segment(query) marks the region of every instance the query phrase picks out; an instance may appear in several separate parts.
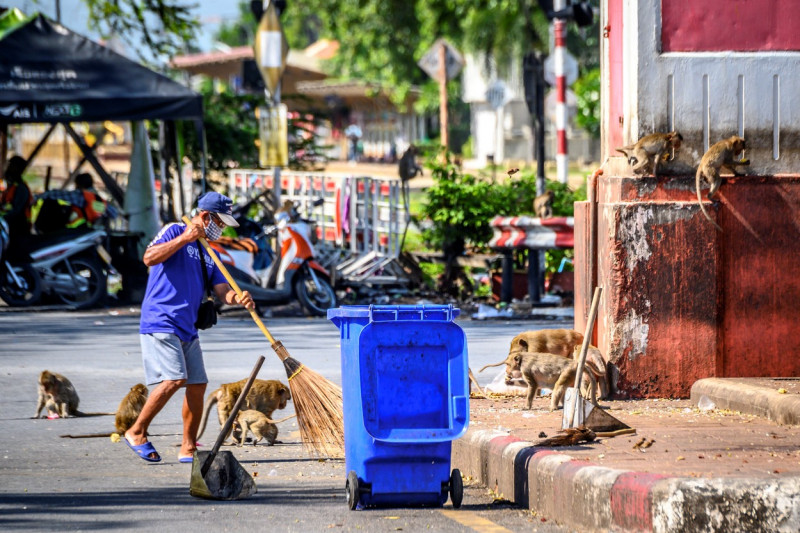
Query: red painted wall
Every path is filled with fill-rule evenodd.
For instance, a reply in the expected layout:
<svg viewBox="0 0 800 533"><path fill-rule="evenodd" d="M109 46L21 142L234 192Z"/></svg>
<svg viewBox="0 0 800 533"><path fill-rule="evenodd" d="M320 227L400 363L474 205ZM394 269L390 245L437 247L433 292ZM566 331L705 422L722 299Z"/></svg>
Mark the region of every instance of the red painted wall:
<svg viewBox="0 0 800 533"><path fill-rule="evenodd" d="M754 177L728 178L719 193L722 204L720 220L724 233L720 236L722 248L725 252L725 267L721 274L724 290L723 297L725 313L722 328L724 347L720 371L724 377L800 376L800 177Z"/></svg>
<svg viewBox="0 0 800 533"><path fill-rule="evenodd" d="M704 377L800 377L800 176L725 177L717 205L705 204L724 232L716 231L698 209L691 176L672 176L659 179L603 176L598 179L599 214L597 256L598 284L605 288L596 328L597 344L607 359L619 369L618 390L632 397L688 397L693 382ZM589 238L592 229L588 202L576 204L575 230L576 276L575 323L578 331L584 328L587 302L591 298ZM629 262L631 250L637 260Z"/></svg>
<svg viewBox="0 0 800 533"><path fill-rule="evenodd" d="M796 0L662 0L662 51L667 52L735 51L800 51L800 3Z"/></svg>

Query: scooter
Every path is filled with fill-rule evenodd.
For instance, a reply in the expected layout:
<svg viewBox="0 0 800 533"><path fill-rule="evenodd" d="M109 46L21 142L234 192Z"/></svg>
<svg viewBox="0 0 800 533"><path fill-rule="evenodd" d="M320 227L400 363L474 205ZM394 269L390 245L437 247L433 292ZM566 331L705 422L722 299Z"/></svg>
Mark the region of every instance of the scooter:
<svg viewBox="0 0 800 533"><path fill-rule="evenodd" d="M298 300L306 314L312 316L325 316L328 309L337 306L336 297L328 271L315 260L310 221L300 217L296 205L289 212L279 211L275 216L275 225L263 225L263 231L255 238L276 234L280 253L261 274L253 269L253 255L248 252L224 247L215 241L211 243L242 290L248 290L257 305L278 305Z"/></svg>
<svg viewBox="0 0 800 533"><path fill-rule="evenodd" d="M0 216L0 298L8 305L14 307L23 307L33 305L39 301L41 294L41 282L38 272L29 263L11 263L8 258L9 230L7 222Z"/></svg>
<svg viewBox="0 0 800 533"><path fill-rule="evenodd" d="M107 273L117 273L111 265L111 257L104 245L107 239L107 232L102 229L76 229L59 231L56 235L36 236L28 246L28 252L32 260L31 266L38 272L41 281L42 291L77 309L86 309L101 305L107 294Z"/></svg>

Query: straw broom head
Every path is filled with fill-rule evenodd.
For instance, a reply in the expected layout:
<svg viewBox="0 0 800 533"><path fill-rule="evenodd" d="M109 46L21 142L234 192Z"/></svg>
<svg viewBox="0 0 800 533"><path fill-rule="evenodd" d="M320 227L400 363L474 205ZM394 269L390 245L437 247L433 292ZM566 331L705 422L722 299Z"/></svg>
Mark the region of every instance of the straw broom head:
<svg viewBox="0 0 800 533"><path fill-rule="evenodd" d="M340 458L344 456L342 389L290 356L279 340L271 346L283 361L287 374L297 417L301 440L307 452L327 457Z"/></svg>

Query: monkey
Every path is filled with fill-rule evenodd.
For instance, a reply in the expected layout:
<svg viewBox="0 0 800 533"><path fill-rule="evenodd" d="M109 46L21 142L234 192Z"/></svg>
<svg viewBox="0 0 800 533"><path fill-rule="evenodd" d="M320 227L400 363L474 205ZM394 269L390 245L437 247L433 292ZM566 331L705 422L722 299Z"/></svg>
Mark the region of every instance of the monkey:
<svg viewBox="0 0 800 533"><path fill-rule="evenodd" d="M250 409L259 411L270 418L275 410L284 409L291 396L289 388L277 380L265 380L255 379L243 405L244 410ZM218 417L221 426L223 426L229 415L246 382L246 378L237 382L224 384L208 395L201 418L198 433L198 440L202 435L206 426L210 410L215 404L217 405Z"/></svg>
<svg viewBox="0 0 800 533"><path fill-rule="evenodd" d="M657 170L660 163L673 160L675 156L675 152L680 148L683 138L679 132L674 131L667 133L655 133L644 136L634 144L615 149L625 155L635 174L643 174L652 167L653 175L658 178Z"/></svg>
<svg viewBox="0 0 800 533"><path fill-rule="evenodd" d="M552 204L555 196L553 191L549 190L536 197L533 202L533 210L537 217L544 218L551 218L553 214Z"/></svg>
<svg viewBox="0 0 800 533"><path fill-rule="evenodd" d="M575 346L583 343L583 335L575 330L559 329L543 329L523 332L514 337L511 342L507 358L495 364L487 364L480 369L479 373L487 368L499 366L504 364L508 365L516 352L539 352L556 354L566 358L570 358ZM522 377L517 374L515 378Z"/></svg>
<svg viewBox="0 0 800 533"><path fill-rule="evenodd" d="M72 383L63 375L44 370L40 375L38 382L38 400L35 415L31 418L40 418L40 413L44 407L47 412L56 414L62 418L66 418L70 416L80 416L80 412L78 411L79 397Z"/></svg>
<svg viewBox="0 0 800 533"><path fill-rule="evenodd" d="M281 442L276 440L278 432L276 424L287 420L296 416L294 413L279 420L272 420L263 413L257 410L251 409L240 411L234 424L234 428L239 430L240 436L238 447L242 447L245 442L248 430L254 435L253 443L254 447L263 437L266 440L268 447Z"/></svg>
<svg viewBox="0 0 800 533"><path fill-rule="evenodd" d="M595 377L600 392L599 396L603 399L607 398L610 391L605 361L599 349L593 345L588 346L586 358L586 363L591 362L591 366L587 364L585 368L589 369ZM581 345L576 345L573 352L572 358L578 362L580 355Z"/></svg>
<svg viewBox="0 0 800 533"><path fill-rule="evenodd" d="M736 160L737 154L743 154L746 147L744 138L735 135L713 144L702 157L696 173L696 191L700 208L706 218L715 226L718 231L722 231L721 227L712 219L704 207L701 195L701 186L704 180L711 186L707 196L710 200L721 185L722 181L719 172L723 166L728 168L736 175L742 175L736 169L736 165L749 165L751 161L744 159Z"/></svg>
<svg viewBox="0 0 800 533"><path fill-rule="evenodd" d="M509 353L517 351L523 351L552 353L571 358L574 347L580 345L583 341L583 335L579 332L575 330L563 329L544 329L540 330L532 330L523 332L515 336L510 343Z"/></svg>
<svg viewBox="0 0 800 533"><path fill-rule="evenodd" d="M415 145L411 144L403 154L400 159L398 165L398 170L402 181L405 182L417 176L422 174L422 168L416 163L416 156L418 152L418 149Z"/></svg>
<svg viewBox="0 0 800 533"><path fill-rule="evenodd" d="M117 435L124 435L125 431L131 427L139 416L148 396L149 392L145 385L140 383L133 386L120 403L117 412L115 413L115 427ZM93 433L95 434L65 435L60 435L61 438L89 438L110 437L115 433Z"/></svg>
<svg viewBox="0 0 800 533"><path fill-rule="evenodd" d="M566 388L574 384L577 367L577 361L554 354L535 352L518 352L512 356L506 370L507 376L519 371L528 386L525 410L531 410L532 400L542 387L552 388L550 411L556 411L566 392ZM589 379L592 404L598 406L596 395L596 383L591 370L585 373Z"/></svg>
<svg viewBox="0 0 800 533"><path fill-rule="evenodd" d="M134 424L140 413L147 399L149 392L147 388L144 384L139 383L133 386L120 403L115 418L115 427L118 434L123 435Z"/></svg>

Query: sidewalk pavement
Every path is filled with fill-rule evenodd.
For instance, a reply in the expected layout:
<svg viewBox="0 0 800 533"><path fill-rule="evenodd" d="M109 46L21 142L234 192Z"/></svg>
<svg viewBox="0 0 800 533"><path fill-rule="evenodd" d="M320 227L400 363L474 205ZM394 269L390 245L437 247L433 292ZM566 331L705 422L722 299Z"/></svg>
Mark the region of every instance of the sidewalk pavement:
<svg viewBox="0 0 800 533"><path fill-rule="evenodd" d="M536 447L533 443L558 434L563 411L548 412L549 398L536 398L531 411L524 411L524 397L471 399L469 433L453 443L451 467L494 490L496 496L531 509L544 518L583 531L726 532L800 532L800 427L790 425L800 423L800 378L706 378L693 384L690 400L634 400L601 402L607 413L636 430L636 434L605 438L571 447ZM647 448L633 447L644 438L653 443Z"/></svg>

